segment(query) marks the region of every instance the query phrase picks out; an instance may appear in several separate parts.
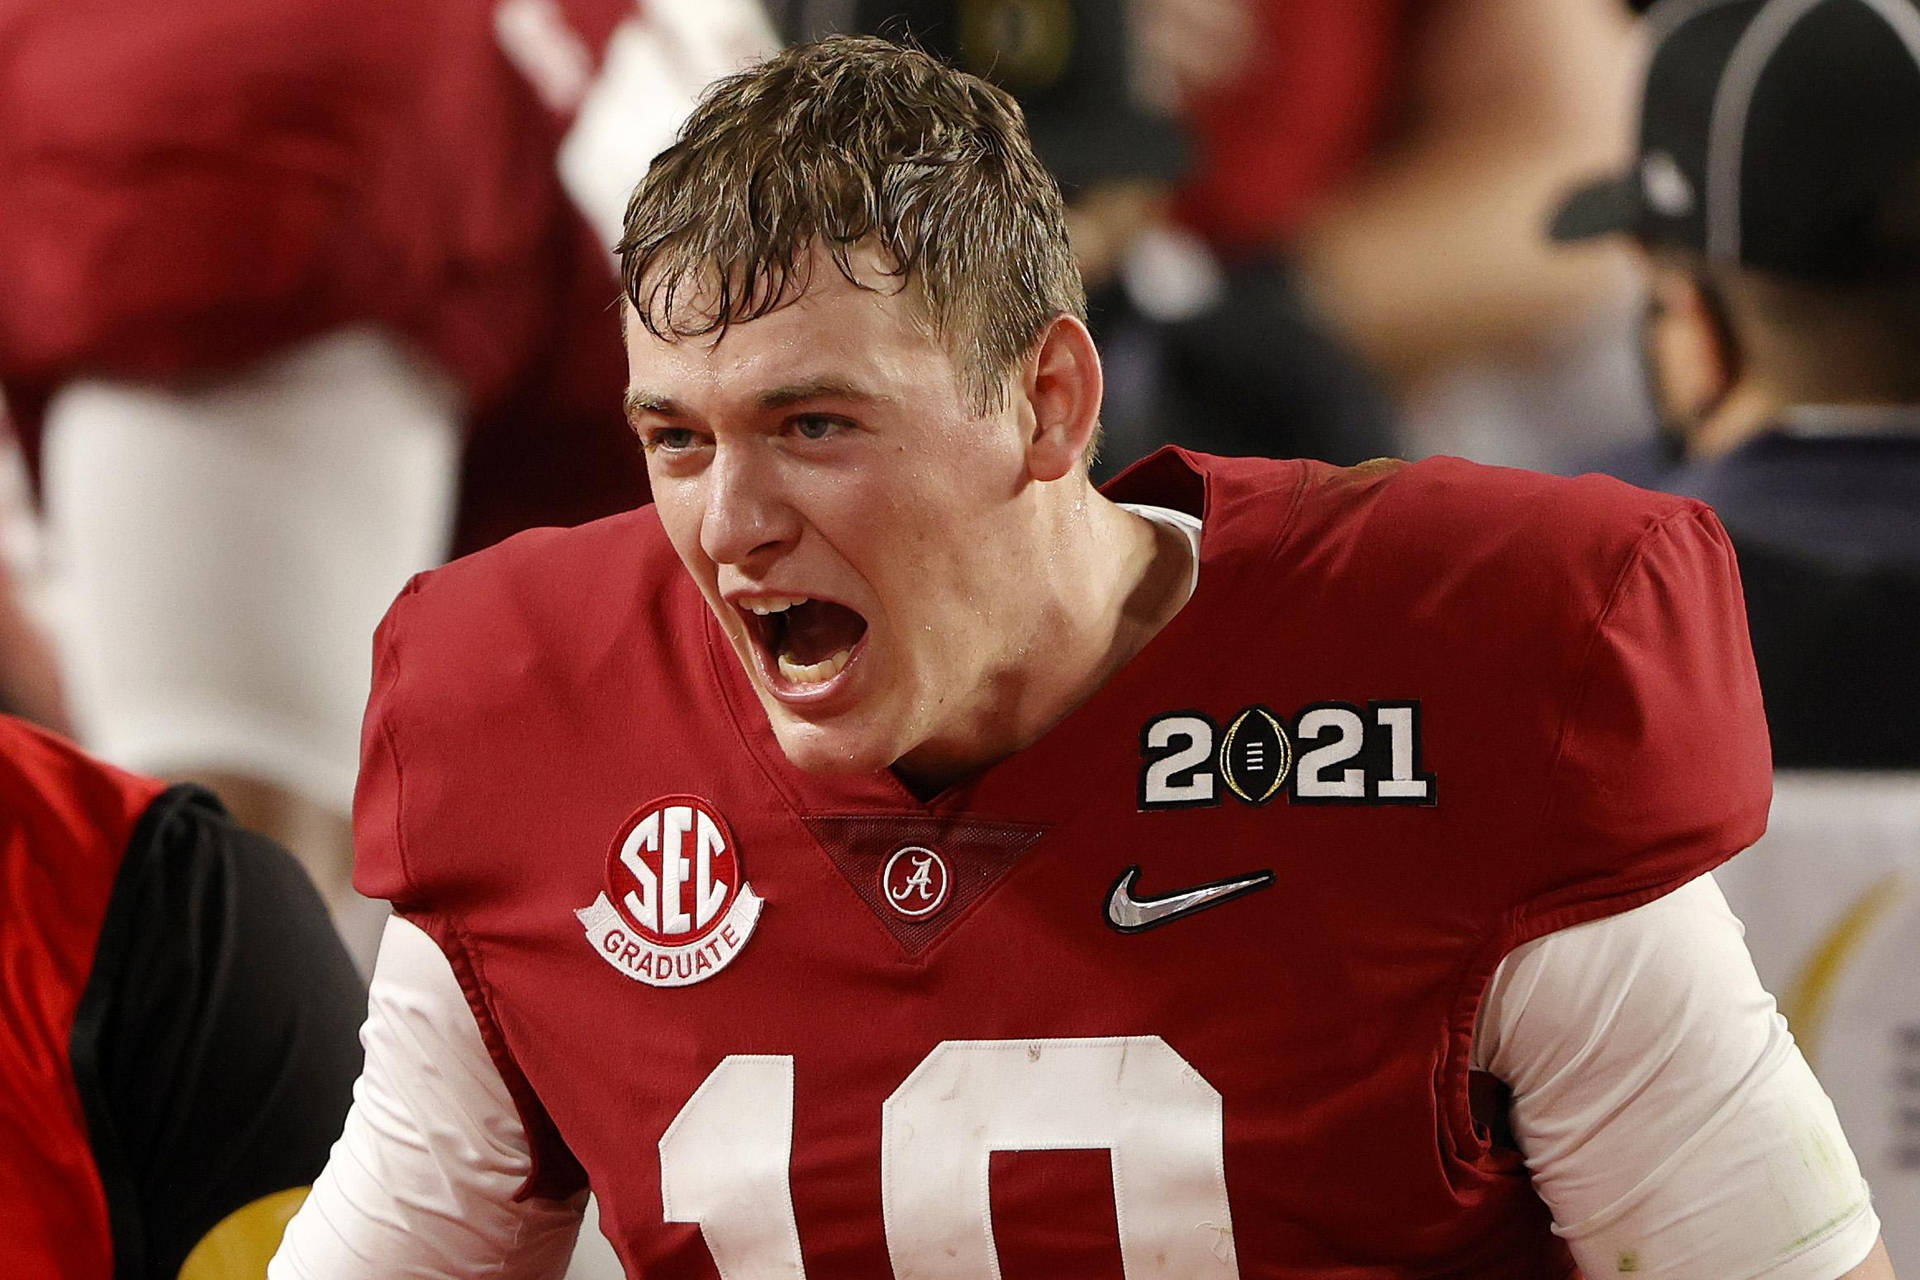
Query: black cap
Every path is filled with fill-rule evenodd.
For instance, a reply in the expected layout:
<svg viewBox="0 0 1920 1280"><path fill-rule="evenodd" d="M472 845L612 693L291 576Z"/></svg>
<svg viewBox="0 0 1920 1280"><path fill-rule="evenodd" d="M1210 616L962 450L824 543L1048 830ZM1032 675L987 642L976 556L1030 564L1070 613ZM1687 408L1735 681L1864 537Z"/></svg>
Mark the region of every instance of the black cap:
<svg viewBox="0 0 1920 1280"><path fill-rule="evenodd" d="M824 25L911 42L963 70L979 76L1010 92L1021 104L1037 154L1068 189L1112 179L1176 180L1186 170L1190 153L1188 138L1176 120L1142 102L1135 91L1127 16L1132 6L1115 0L854 0L850 14ZM823 24L816 18L807 34L820 34Z"/></svg>
<svg viewBox="0 0 1920 1280"><path fill-rule="evenodd" d="M1625 231L1647 244L1693 250L1712 260L1805 279L1839 281L1920 272L1920 11L1912 0L1664 0L1647 14L1654 43L1644 88L1637 164L1627 175L1591 184L1573 193L1554 217L1549 234L1562 242Z"/></svg>

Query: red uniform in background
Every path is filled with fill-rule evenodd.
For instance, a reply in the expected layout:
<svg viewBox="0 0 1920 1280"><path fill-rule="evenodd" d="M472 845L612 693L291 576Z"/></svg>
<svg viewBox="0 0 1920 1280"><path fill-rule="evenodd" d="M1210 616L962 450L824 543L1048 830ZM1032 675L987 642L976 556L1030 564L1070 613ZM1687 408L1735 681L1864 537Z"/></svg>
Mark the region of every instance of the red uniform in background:
<svg viewBox="0 0 1920 1280"><path fill-rule="evenodd" d="M1326 197L1357 175L1400 119L1405 70L1424 0L1246 0L1254 41L1241 73L1223 84L1194 94L1184 105L1195 143L1195 168L1181 190L1181 217L1218 248L1231 253L1271 252L1280 247Z"/></svg>
<svg viewBox="0 0 1920 1280"><path fill-rule="evenodd" d="M0 1273L94 1280L114 1273L106 1196L94 1161L84 1108L70 1058L70 1044L114 884L135 825L165 785L97 764L67 743L0 715L0 940L5 1035L0 1037L0 1204L7 1205L7 1229L0 1233ZM55 1261L60 1271L41 1269Z"/></svg>
<svg viewBox="0 0 1920 1280"><path fill-rule="evenodd" d="M233 825L207 793L131 775L91 759L72 744L8 716L0 720L0 999L0 1275L48 1280L172 1280L195 1244L229 1214L269 1194L308 1184L318 1173L343 1120L360 1062L355 1030L365 1011L364 992L311 884L282 849Z"/></svg>
<svg viewBox="0 0 1920 1280"><path fill-rule="evenodd" d="M375 325L398 336L459 381L472 440L462 546L473 547L529 523L575 520L630 506L644 497L644 476L616 409L623 376L608 247L570 200L555 165L575 107L590 87L615 28L638 12L630 0L268 0L264 3L0 0L0 376L31 455L37 452L37 409L63 382L81 377L178 383L218 375L314 335L349 325ZM521 66L502 48L505 28L517 31Z"/></svg>
<svg viewBox="0 0 1920 1280"><path fill-rule="evenodd" d="M383 625L357 810L360 890L389 899L445 951L535 1146L534 1190L562 1196L590 1180L627 1269L651 1277L800 1273L854 1277L1012 1275L1287 1275L1541 1277L1573 1269L1516 1152L1493 1142L1474 1104L1470 1050L1480 996L1500 959L1523 941L1646 902L1708 870L1761 833L1770 796L1766 738L1730 548L1705 508L1592 479L1570 482L1446 461L1349 469L1163 454L1115 483L1109 495L1204 516L1198 589L1183 611L1103 688L1030 747L921 804L890 774L808 775L789 765L729 647L650 511L521 539L416 580Z"/></svg>

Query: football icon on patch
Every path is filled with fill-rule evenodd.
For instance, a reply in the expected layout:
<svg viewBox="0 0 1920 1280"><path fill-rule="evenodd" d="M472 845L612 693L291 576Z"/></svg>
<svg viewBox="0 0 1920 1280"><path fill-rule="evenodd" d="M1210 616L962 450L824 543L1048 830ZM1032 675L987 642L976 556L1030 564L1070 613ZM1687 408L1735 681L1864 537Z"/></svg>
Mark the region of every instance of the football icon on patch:
<svg viewBox="0 0 1920 1280"><path fill-rule="evenodd" d="M655 800L634 813L621 827L608 854L605 887L592 906L575 911L596 951L613 967L633 979L655 986L680 987L706 979L732 962L753 932L763 903L746 882L739 850L725 821L713 806L697 796L675 795Z"/></svg>
<svg viewBox="0 0 1920 1280"><path fill-rule="evenodd" d="M1276 715L1263 706L1252 706L1241 711L1229 724L1222 739L1219 754L1219 771L1226 784L1239 799L1255 805L1265 804L1279 793L1292 767L1292 746L1287 731Z"/></svg>
<svg viewBox="0 0 1920 1280"><path fill-rule="evenodd" d="M949 897L951 876L944 859L934 850L920 846L906 846L895 852L885 864L881 874L882 888L887 902L899 914L911 918L930 916L944 906Z"/></svg>

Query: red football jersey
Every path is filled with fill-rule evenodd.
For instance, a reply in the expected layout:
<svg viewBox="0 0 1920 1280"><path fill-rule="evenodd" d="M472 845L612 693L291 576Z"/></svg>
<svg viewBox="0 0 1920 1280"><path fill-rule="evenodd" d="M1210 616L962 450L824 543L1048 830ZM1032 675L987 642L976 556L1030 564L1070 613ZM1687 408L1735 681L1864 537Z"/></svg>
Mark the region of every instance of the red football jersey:
<svg viewBox="0 0 1920 1280"><path fill-rule="evenodd" d="M165 784L127 774L91 759L67 742L11 717L0 716L0 969L7 977L0 985L0 1204L5 1206L5 1229L0 1231L0 1275L91 1280L114 1273L108 1208L69 1051L116 877L135 825Z"/></svg>
<svg viewBox="0 0 1920 1280"><path fill-rule="evenodd" d="M617 293L609 250L566 192L555 159L620 21L638 14L633 0L169 0L0 0L0 378L16 408L30 458L37 458L39 409L47 394L77 376L164 381L219 374L341 325L378 325L430 356L461 383L477 447L468 480L498 488L489 500L511 506L482 516L493 536L542 517L607 514L642 499L645 479L618 410L625 365L609 312ZM521 56L571 68L573 83L534 83L510 55L501 30L528 30Z"/></svg>
<svg viewBox="0 0 1920 1280"><path fill-rule="evenodd" d="M1470 1047L1477 1006L1497 961L1523 940L1661 896L1757 838L1769 803L1768 747L1731 549L1707 508L1596 478L1569 481L1445 460L1338 470L1309 462L1223 461L1168 450L1115 482L1113 496L1204 515L1199 587L1185 609L1110 682L1038 742L923 804L891 776L813 777L787 763L730 649L649 509L568 532L538 531L416 580L382 626L357 813L360 884L430 931L449 957L537 1147L533 1190L557 1195L591 1179L607 1231L632 1275L898 1277L1538 1277L1572 1270L1516 1153L1493 1142L1470 1106Z"/></svg>

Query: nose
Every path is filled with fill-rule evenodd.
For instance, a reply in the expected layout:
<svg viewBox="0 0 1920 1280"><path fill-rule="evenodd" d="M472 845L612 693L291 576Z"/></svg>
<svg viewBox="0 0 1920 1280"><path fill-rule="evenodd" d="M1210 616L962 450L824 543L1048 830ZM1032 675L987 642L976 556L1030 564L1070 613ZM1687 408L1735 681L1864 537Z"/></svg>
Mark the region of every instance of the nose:
<svg viewBox="0 0 1920 1280"><path fill-rule="evenodd" d="M732 448L720 445L706 472L707 481L700 536L702 551L716 564L745 566L776 553L798 539L799 517L782 489L777 464L769 459L755 457L751 446Z"/></svg>

